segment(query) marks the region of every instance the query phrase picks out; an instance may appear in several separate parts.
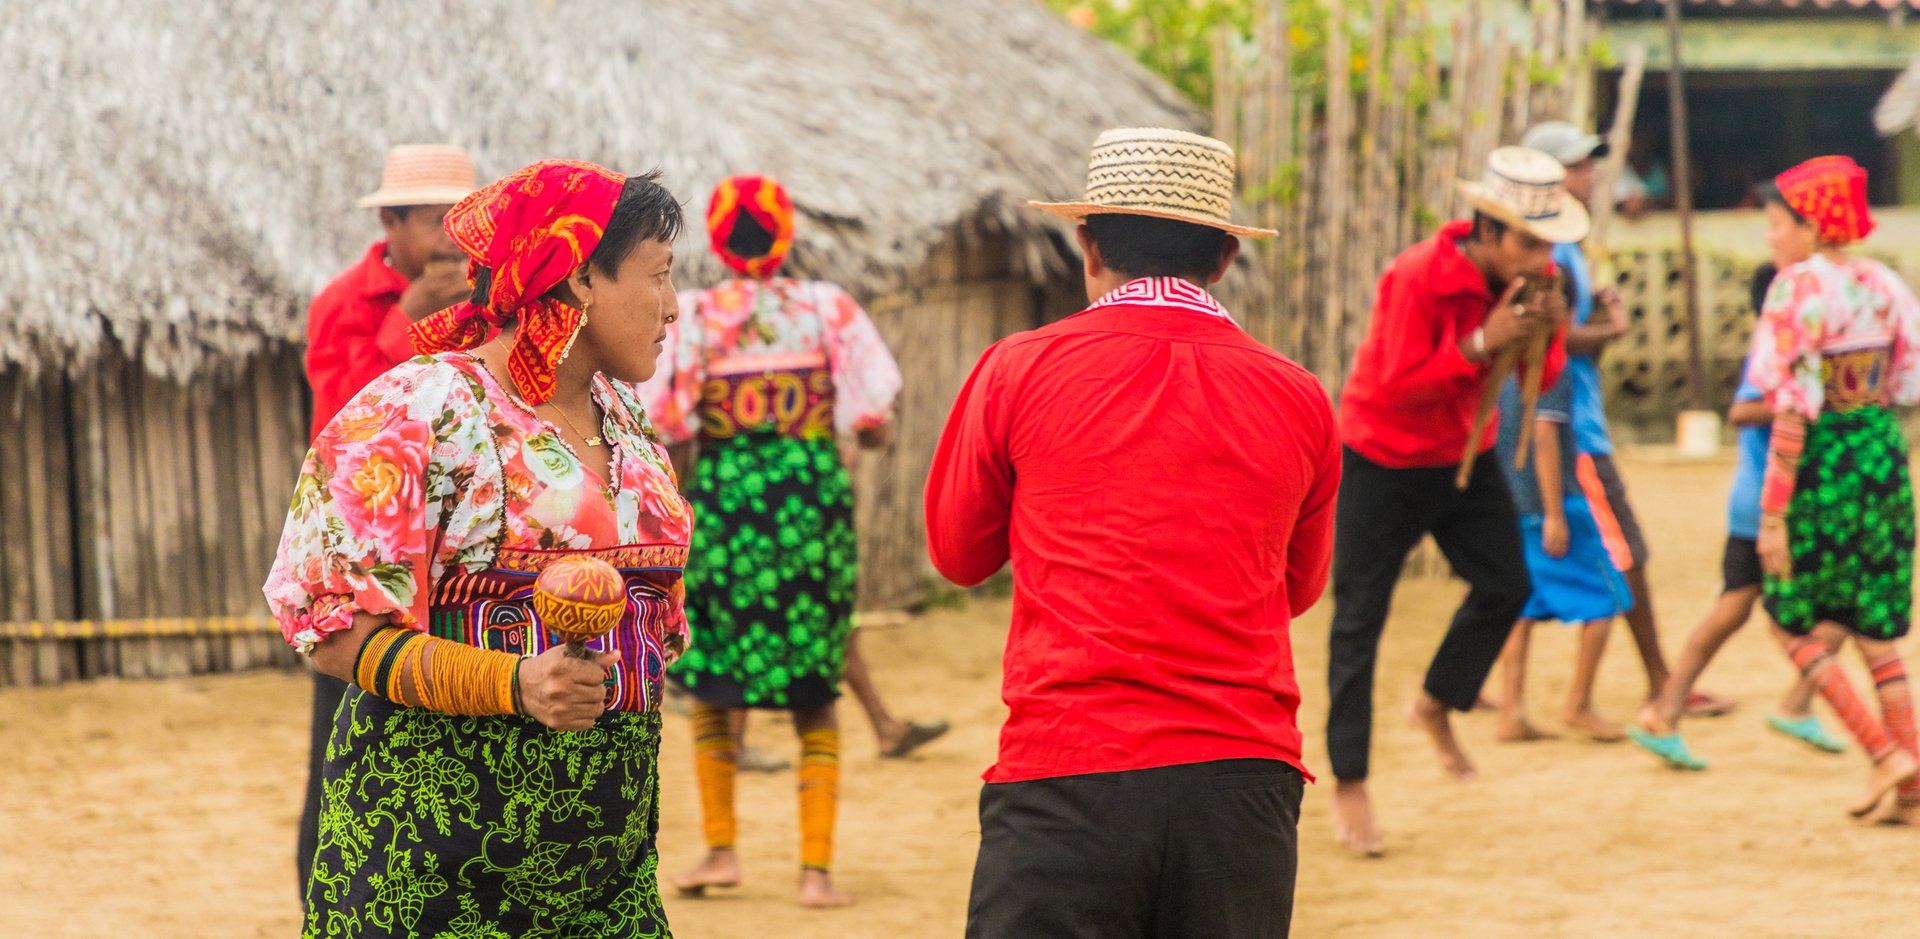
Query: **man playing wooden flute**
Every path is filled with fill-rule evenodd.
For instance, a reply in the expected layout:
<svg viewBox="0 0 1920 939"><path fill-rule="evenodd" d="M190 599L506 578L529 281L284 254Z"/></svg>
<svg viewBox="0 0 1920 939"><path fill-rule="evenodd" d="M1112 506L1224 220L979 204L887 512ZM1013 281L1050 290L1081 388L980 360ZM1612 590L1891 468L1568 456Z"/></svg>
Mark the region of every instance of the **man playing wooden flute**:
<svg viewBox="0 0 1920 939"><path fill-rule="evenodd" d="M1328 749L1336 780L1335 813L1337 834L1345 847L1377 855L1383 846L1366 785L1369 769L1375 658L1393 590L1407 555L1423 535L1432 534L1453 569L1472 589L1453 618L1410 711L1416 723L1431 736L1446 771L1461 779L1472 778L1475 768L1452 734L1449 712L1470 710L1530 592L1517 514L1488 433L1478 440L1471 478L1462 489L1454 484L1482 394L1497 354L1511 346L1524 349L1544 332L1552 337L1544 357L1543 386L1552 387L1564 365L1564 301L1520 303L1523 275L1550 272L1553 244L1583 239L1589 226L1586 210L1564 190L1565 168L1549 155L1522 148L1503 148L1491 154L1482 180L1460 184L1475 215L1449 224L1396 259L1381 278L1368 335L1360 346L1340 404L1344 478L1337 503L1333 573L1334 611L1330 635Z"/></svg>

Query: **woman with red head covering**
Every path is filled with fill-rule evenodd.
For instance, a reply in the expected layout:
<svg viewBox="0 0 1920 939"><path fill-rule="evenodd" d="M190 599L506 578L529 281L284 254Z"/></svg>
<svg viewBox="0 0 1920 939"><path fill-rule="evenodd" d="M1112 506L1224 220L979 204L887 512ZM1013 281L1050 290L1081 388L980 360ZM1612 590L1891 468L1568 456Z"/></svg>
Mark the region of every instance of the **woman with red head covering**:
<svg viewBox="0 0 1920 939"><path fill-rule="evenodd" d="M696 756L709 854L700 867L674 882L688 894L738 883L733 797L738 741L729 714L748 707L788 710L800 737L801 903L812 907L844 904L829 877L838 782L838 726L835 708L851 626L857 576L852 492L838 437L856 437L867 446L882 445L902 376L874 325L853 299L833 284L778 276L794 238L794 207L783 187L767 177L739 176L722 181L706 214L713 250L739 276L706 290L685 292L660 373L642 391L668 442L699 442L688 491L697 515L695 547L687 569L690 624L703 638L671 675L693 695Z"/></svg>
<svg viewBox="0 0 1920 939"><path fill-rule="evenodd" d="M1749 357L1749 379L1768 399L1775 414L1767 467L1761 489L1762 518L1758 540L1766 605L1792 658L1854 734L1873 762L1867 794L1850 809L1857 817L1871 813L1885 800L1887 821L1920 820L1919 755L1908 676L1895 642L1908 632L1912 599L1915 505L1908 474L1908 447L1892 408L1920 402L1920 304L1899 277L1881 263L1846 252L1875 227L1866 200L1866 172L1846 157L1828 156L1809 161L1780 175L1763 194L1774 262L1780 270L1768 291ZM1861 650L1875 683L1881 712L1876 716L1833 660L1848 637Z"/></svg>
<svg viewBox="0 0 1920 939"><path fill-rule="evenodd" d="M446 230L469 259L472 299L414 324L412 342L422 354L371 383L321 430L305 463L265 594L286 636L319 671L354 683L336 716L326 764L318 849L307 889L306 937L463 935L656 937L668 935L656 881L659 710L664 670L688 645L681 579L693 523L667 456L630 386L651 376L676 305L670 271L680 206L652 175L629 178L591 164L553 161L534 164L473 193L446 215ZM622 582L606 591L621 608L611 631L583 646L562 644L533 602L535 578L558 562L584 557L608 563Z"/></svg>

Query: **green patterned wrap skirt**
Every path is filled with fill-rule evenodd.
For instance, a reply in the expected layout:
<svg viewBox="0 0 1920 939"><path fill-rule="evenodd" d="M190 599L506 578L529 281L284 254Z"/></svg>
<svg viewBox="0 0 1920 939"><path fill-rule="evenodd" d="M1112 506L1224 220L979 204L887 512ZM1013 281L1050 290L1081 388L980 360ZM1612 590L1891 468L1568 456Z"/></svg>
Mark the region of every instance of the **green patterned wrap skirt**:
<svg viewBox="0 0 1920 939"><path fill-rule="evenodd" d="M354 687L338 708L324 772L325 807L319 820L319 847L308 886L305 937L407 937L411 939L656 939L670 936L657 885L659 715L610 710L589 730L561 733L524 717L462 717L398 706Z"/></svg>
<svg viewBox="0 0 1920 939"><path fill-rule="evenodd" d="M702 701L715 707L811 710L837 699L856 593L857 553L852 491L836 442L829 436L804 439L770 433L748 433L719 440L703 439L689 499L694 505L696 524L685 576L687 618L693 638L690 650L669 670L669 676Z"/></svg>
<svg viewBox="0 0 1920 939"><path fill-rule="evenodd" d="M1820 622L1833 622L1869 639L1890 640L1907 635L1912 602L1915 507L1909 476L1907 443L1895 416L1886 407L1866 406L1843 412L1825 413L1809 425L1786 523L1792 570L1791 579L1765 578L1765 607L1782 629L1802 636Z"/></svg>

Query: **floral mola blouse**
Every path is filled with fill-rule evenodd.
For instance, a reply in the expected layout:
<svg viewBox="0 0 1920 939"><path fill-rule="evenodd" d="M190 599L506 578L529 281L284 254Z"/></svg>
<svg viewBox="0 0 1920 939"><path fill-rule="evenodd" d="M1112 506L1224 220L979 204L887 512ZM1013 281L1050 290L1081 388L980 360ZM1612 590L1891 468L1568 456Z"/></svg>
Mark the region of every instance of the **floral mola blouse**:
<svg viewBox="0 0 1920 939"><path fill-rule="evenodd" d="M532 618L531 582L548 563L570 555L589 554L611 561L628 582L629 609L619 628L589 646L623 652L608 706L638 711L658 707L659 674L688 644L680 578L692 529L691 509L679 494L674 471L631 387L596 376L591 394L606 416L602 431L613 448L611 480L583 464L556 431L500 385L478 357L454 351L403 363L367 387L321 431L302 468L280 546L263 591L286 639L304 653L333 632L350 628L355 613L391 614L395 624L501 651L536 654L556 641Z"/></svg>
<svg viewBox="0 0 1920 939"><path fill-rule="evenodd" d="M1907 406L1920 400L1920 304L1904 282L1880 261L1852 256L1839 263L1820 253L1779 273L1771 285L1751 341L1748 380L1772 398L1775 412L1795 412L1812 421L1827 411L1843 411L1866 404Z"/></svg>
<svg viewBox="0 0 1920 939"><path fill-rule="evenodd" d="M823 371L830 374L832 431L842 434L887 424L903 381L900 370L872 321L852 297L832 283L775 277L764 280L732 279L709 289L681 291L679 320L668 325L668 335L656 374L639 391L663 438L671 444L691 439L702 431L702 397L712 380L765 371Z"/></svg>

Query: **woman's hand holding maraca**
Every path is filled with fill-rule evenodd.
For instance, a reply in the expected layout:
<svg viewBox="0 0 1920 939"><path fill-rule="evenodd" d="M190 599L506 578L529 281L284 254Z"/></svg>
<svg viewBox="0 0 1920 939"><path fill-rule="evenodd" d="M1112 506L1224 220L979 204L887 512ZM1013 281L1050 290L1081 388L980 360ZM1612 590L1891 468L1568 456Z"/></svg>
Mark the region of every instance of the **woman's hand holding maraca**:
<svg viewBox="0 0 1920 939"><path fill-rule="evenodd" d="M605 711L607 690L605 684L607 671L620 661L620 652L598 652L587 658L568 655L566 646L558 645L538 655L524 660L519 667L516 691L522 712L552 729L567 731L588 729Z"/></svg>

